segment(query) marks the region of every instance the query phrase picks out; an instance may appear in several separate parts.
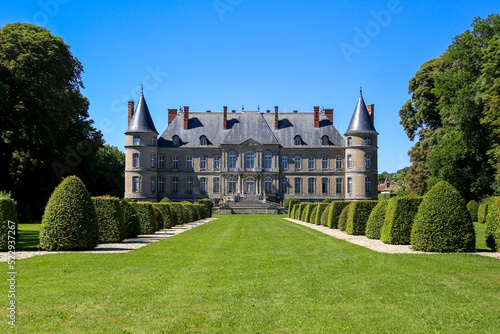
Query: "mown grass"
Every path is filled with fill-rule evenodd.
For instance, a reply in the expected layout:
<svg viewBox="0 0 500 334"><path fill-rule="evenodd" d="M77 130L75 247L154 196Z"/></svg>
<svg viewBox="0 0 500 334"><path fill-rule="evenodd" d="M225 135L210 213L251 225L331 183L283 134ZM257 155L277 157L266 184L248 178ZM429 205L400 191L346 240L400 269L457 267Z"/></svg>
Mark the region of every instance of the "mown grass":
<svg viewBox="0 0 500 334"><path fill-rule="evenodd" d="M380 254L273 216L250 216L226 216L182 234L126 254L60 254L40 256L17 262L17 332L122 333L146 332L167 333L203 332L208 333L326 333L352 331L363 333L426 333L430 332L495 333L499 330L500 287L499 260L469 254ZM1 333L8 328L5 320L0 325ZM7 273L7 264L1 263L1 269Z"/></svg>
<svg viewBox="0 0 500 334"><path fill-rule="evenodd" d="M38 251L39 239L40 221L34 221L27 223L20 223L18 226L19 240L17 245L16 250L21 251Z"/></svg>

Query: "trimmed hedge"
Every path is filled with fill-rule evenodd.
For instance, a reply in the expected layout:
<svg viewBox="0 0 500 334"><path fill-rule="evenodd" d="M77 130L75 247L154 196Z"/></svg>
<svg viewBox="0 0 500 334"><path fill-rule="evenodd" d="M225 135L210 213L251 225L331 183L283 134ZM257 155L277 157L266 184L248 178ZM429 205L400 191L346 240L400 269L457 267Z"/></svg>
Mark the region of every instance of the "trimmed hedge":
<svg viewBox="0 0 500 334"><path fill-rule="evenodd" d="M333 201L331 200L333 199L327 198L323 200L322 203L323 204L329 204Z"/></svg>
<svg viewBox="0 0 500 334"><path fill-rule="evenodd" d="M372 211L368 219L366 228L365 233L368 238L373 239L380 239L380 235L383 224L384 226L384 221L386 213L387 205L389 204L389 200L383 200L378 203Z"/></svg>
<svg viewBox="0 0 500 334"><path fill-rule="evenodd" d="M316 205L312 211L311 215L310 215L308 223L315 224L316 217L318 210L319 205Z"/></svg>
<svg viewBox="0 0 500 334"><path fill-rule="evenodd" d="M205 218L213 217L212 216L212 210L214 206L213 202L211 199L207 198L203 199L198 200L198 203L203 205L206 207L207 213Z"/></svg>
<svg viewBox="0 0 500 334"><path fill-rule="evenodd" d="M288 212L288 217L294 219L296 210L299 208L300 204L295 204L294 206L293 204L292 210Z"/></svg>
<svg viewBox="0 0 500 334"><path fill-rule="evenodd" d="M342 210L340 215L339 216L338 225L338 229L342 230L340 231L345 231L346 229L346 228L348 217L349 212L351 205L354 202L349 202Z"/></svg>
<svg viewBox="0 0 500 334"><path fill-rule="evenodd" d="M10 193L6 193L0 192L0 251L7 251L9 243L9 232L7 231L13 231L16 242L18 239L18 234L17 229L19 221L18 220L18 215L16 209L16 202L12 197L11 199ZM9 226L8 220L14 222L15 229L11 230ZM12 236L12 232L10 235Z"/></svg>
<svg viewBox="0 0 500 334"><path fill-rule="evenodd" d="M287 210L288 208L288 216L292 218L294 217L290 214L295 204L300 204L300 200L296 199L287 198L288 204L288 206L284 206Z"/></svg>
<svg viewBox="0 0 500 334"><path fill-rule="evenodd" d="M185 201L181 203L187 213L186 220L187 218L187 222L192 222L197 220L197 214L192 204Z"/></svg>
<svg viewBox="0 0 500 334"><path fill-rule="evenodd" d="M156 206L152 204L155 216L156 225L156 229L157 231L162 229L164 228L163 217L163 216L160 210Z"/></svg>
<svg viewBox="0 0 500 334"><path fill-rule="evenodd" d="M380 233L380 240L388 244L394 244L409 245L411 240L411 232L414 220L423 198L418 196L410 196L408 197L393 197L389 202L386 212L384 223Z"/></svg>
<svg viewBox="0 0 500 334"><path fill-rule="evenodd" d="M90 195L82 181L77 176L69 176L62 181L53 192L46 206L44 214L41 221L39 238L40 240L40 249L57 251L68 250L82 250L94 248L98 243L99 234L98 231L98 222L94 206Z"/></svg>
<svg viewBox="0 0 500 334"><path fill-rule="evenodd" d="M118 243L124 240L127 235L124 219L124 215L118 198L108 197L92 197L92 199L95 209L97 215L99 236L98 243Z"/></svg>
<svg viewBox="0 0 500 334"><path fill-rule="evenodd" d="M154 210L152 204L148 202L135 202L130 204L135 210L140 222L140 234L154 234L157 229L156 218Z"/></svg>
<svg viewBox="0 0 500 334"><path fill-rule="evenodd" d="M123 198L122 200L128 203L132 203L133 202L132 199L128 198Z"/></svg>
<svg viewBox="0 0 500 334"><path fill-rule="evenodd" d="M346 232L351 235L364 235L366 228L366 224L372 210L378 203L378 201L365 200L367 201L358 201L351 203L347 219Z"/></svg>
<svg viewBox="0 0 500 334"><path fill-rule="evenodd" d="M500 239L500 197L494 197L489 199L488 208L488 213L486 218L485 229L485 235L486 245L490 248L495 251L499 251Z"/></svg>
<svg viewBox="0 0 500 334"><path fill-rule="evenodd" d="M163 203L159 202L161 203L153 203L154 208L155 207L161 212L163 220L163 228L166 229L171 228L173 225L172 217L171 212L171 208L168 203Z"/></svg>
<svg viewBox="0 0 500 334"><path fill-rule="evenodd" d="M441 181L434 186L425 196L420 206L414 222L411 234L411 245L414 250L433 252L471 252L475 251L475 233L473 224L466 206L466 202L455 188L445 181Z"/></svg>
<svg viewBox="0 0 500 334"><path fill-rule="evenodd" d="M328 218L328 214L329 208L331 205L332 204L328 204L327 208L324 210L320 218L320 225L327 226Z"/></svg>
<svg viewBox="0 0 500 334"><path fill-rule="evenodd" d="M306 202L308 203L301 203L295 213L294 219L301 220L302 213L305 208L310 203Z"/></svg>
<svg viewBox="0 0 500 334"><path fill-rule="evenodd" d="M477 222L478 220L478 211L479 205L476 201L472 200L467 204L467 208L471 216L471 218L473 222Z"/></svg>
<svg viewBox="0 0 500 334"><path fill-rule="evenodd" d="M130 202L123 199L120 203L124 216L124 223L126 231L126 238L133 238L137 237L140 233L140 222L136 212L134 208L130 203Z"/></svg>
<svg viewBox="0 0 500 334"><path fill-rule="evenodd" d="M320 203L317 207L317 211L315 217L314 215L314 219L313 223L314 223L317 225L322 225L321 222L321 221L323 214L326 210L330 204L328 203ZM326 218L325 219L326 221Z"/></svg>
<svg viewBox="0 0 500 334"><path fill-rule="evenodd" d="M313 209L319 204L315 203L308 203L305 207L301 215L301 220L305 222L309 222L312 214Z"/></svg>
<svg viewBox="0 0 500 334"><path fill-rule="evenodd" d="M284 201L283 206L285 209L289 209L290 203L291 198L288 198Z"/></svg>
<svg viewBox="0 0 500 334"><path fill-rule="evenodd" d="M479 204L478 213L478 222L484 224L486 221L487 214L488 212L488 208L489 204L487 203L481 203L483 204Z"/></svg>
<svg viewBox="0 0 500 334"><path fill-rule="evenodd" d="M173 209L172 212L175 212L176 220L177 218L176 225L179 225L184 224L188 222L189 215L185 208L184 208L182 204L178 203L169 203Z"/></svg>
<svg viewBox="0 0 500 334"><path fill-rule="evenodd" d="M327 218L326 225L327 227L336 229L339 228L339 219L343 210L346 206L350 204L350 202L346 201L333 201L328 208L327 212ZM345 226L344 224L344 229L342 230L345 230Z"/></svg>
<svg viewBox="0 0 500 334"><path fill-rule="evenodd" d="M199 219L203 219L208 218L208 214L207 207L205 205L201 204L194 204L194 207L198 210L199 214Z"/></svg>

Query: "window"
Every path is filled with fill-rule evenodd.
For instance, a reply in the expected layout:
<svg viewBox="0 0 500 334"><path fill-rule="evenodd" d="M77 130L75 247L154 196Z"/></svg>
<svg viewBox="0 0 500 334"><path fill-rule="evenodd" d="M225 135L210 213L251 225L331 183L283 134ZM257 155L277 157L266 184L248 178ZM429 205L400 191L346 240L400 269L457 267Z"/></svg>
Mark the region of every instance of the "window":
<svg viewBox="0 0 500 334"><path fill-rule="evenodd" d="M214 177L213 180L213 193L219 193L220 191L220 178L218 177Z"/></svg>
<svg viewBox="0 0 500 334"><path fill-rule="evenodd" d="M347 160L347 168L353 168L353 160L352 155L348 155Z"/></svg>
<svg viewBox="0 0 500 334"><path fill-rule="evenodd" d="M322 137L321 140L321 145L326 146L330 145L329 144L329 142L328 135L327 137L326 135Z"/></svg>
<svg viewBox="0 0 500 334"><path fill-rule="evenodd" d="M336 193L338 194L342 194L343 192L343 179L341 178L337 178L336 181Z"/></svg>
<svg viewBox="0 0 500 334"><path fill-rule="evenodd" d="M156 146L156 138L155 137L151 137L151 146Z"/></svg>
<svg viewBox="0 0 500 334"><path fill-rule="evenodd" d="M297 146L301 146L302 144L302 140L300 136L295 136L294 141L294 145Z"/></svg>
<svg viewBox="0 0 500 334"><path fill-rule="evenodd" d="M165 156L163 155L159 155L158 158L158 168L165 168Z"/></svg>
<svg viewBox="0 0 500 334"><path fill-rule="evenodd" d="M365 154L365 168L369 169L370 167L371 169L371 155L369 154Z"/></svg>
<svg viewBox="0 0 500 334"><path fill-rule="evenodd" d="M300 170L301 168L301 156L297 155L294 160L295 164L295 168L296 170Z"/></svg>
<svg viewBox="0 0 500 334"><path fill-rule="evenodd" d="M252 169L254 168L255 154L252 152L248 152L246 155L246 169Z"/></svg>
<svg viewBox="0 0 500 334"><path fill-rule="evenodd" d="M266 194L268 194L272 193L272 179L270 177L266 177L264 181L264 189Z"/></svg>
<svg viewBox="0 0 500 334"><path fill-rule="evenodd" d="M200 180L200 193L206 193L207 191L207 178L205 177L201 177Z"/></svg>
<svg viewBox="0 0 500 334"><path fill-rule="evenodd" d="M315 169L315 157L313 156L309 156L308 159L308 169Z"/></svg>
<svg viewBox="0 0 500 334"><path fill-rule="evenodd" d="M343 156L339 155L337 155L336 158L336 169L342 169L343 167Z"/></svg>
<svg viewBox="0 0 500 334"><path fill-rule="evenodd" d="M179 136L175 135L172 138L173 146L180 146L180 140Z"/></svg>
<svg viewBox="0 0 500 334"><path fill-rule="evenodd" d="M138 168L140 166L139 163L139 153L133 153L133 166L134 168Z"/></svg>
<svg viewBox="0 0 500 334"><path fill-rule="evenodd" d="M230 152L228 158L228 166L229 170L235 170L236 168L237 159L237 155L236 152Z"/></svg>
<svg viewBox="0 0 500 334"><path fill-rule="evenodd" d="M187 194L191 194L193 191L193 181L192 177L187 177L186 180L186 192Z"/></svg>
<svg viewBox="0 0 500 334"><path fill-rule="evenodd" d="M329 159L328 155L323 155L322 158L322 169L328 169L329 167Z"/></svg>
<svg viewBox="0 0 500 334"><path fill-rule="evenodd" d="M366 146L370 146L372 145L372 141L371 136L365 136L365 144Z"/></svg>
<svg viewBox="0 0 500 334"><path fill-rule="evenodd" d="M271 170L272 166L272 153L270 152L265 152L264 157L264 169L267 170Z"/></svg>
<svg viewBox="0 0 500 334"><path fill-rule="evenodd" d="M171 182L172 188L172 194L176 194L179 193L179 178L177 177L172 177L172 184Z"/></svg>
<svg viewBox="0 0 500 334"><path fill-rule="evenodd" d="M158 192L160 193L164 193L165 191L165 178L163 177L158 177Z"/></svg>
<svg viewBox="0 0 500 334"><path fill-rule="evenodd" d="M215 155L213 158L213 169L220 169L220 157L219 155Z"/></svg>
<svg viewBox="0 0 500 334"><path fill-rule="evenodd" d="M285 178L285 177L281 179L281 193L288 193L288 188L289 184L288 182L288 178Z"/></svg>
<svg viewBox="0 0 500 334"><path fill-rule="evenodd" d="M314 194L315 192L315 178L308 178L308 193L310 194Z"/></svg>
<svg viewBox="0 0 500 334"><path fill-rule="evenodd" d="M228 192L231 193L236 193L236 189L237 181L235 177L230 177L228 183Z"/></svg>
<svg viewBox="0 0 500 334"><path fill-rule="evenodd" d="M134 135L133 138L133 145L140 145L140 136L136 135Z"/></svg>
<svg viewBox="0 0 500 334"><path fill-rule="evenodd" d="M172 157L172 168L174 169L178 169L179 167L179 156L175 155L173 156Z"/></svg>
<svg viewBox="0 0 500 334"><path fill-rule="evenodd" d="M151 157L151 168L155 168L156 164L156 159L155 154L152 154Z"/></svg>
<svg viewBox="0 0 500 334"><path fill-rule="evenodd" d="M352 146L352 137L348 137L347 140L347 146Z"/></svg>
<svg viewBox="0 0 500 334"><path fill-rule="evenodd" d="M352 179L353 178L348 178L347 181L347 191L349 194L352 193L353 184Z"/></svg>
<svg viewBox="0 0 500 334"><path fill-rule="evenodd" d="M132 192L139 192L140 190L140 178L139 176L135 176L133 177L132 178Z"/></svg>
<svg viewBox="0 0 500 334"><path fill-rule="evenodd" d="M200 169L206 169L207 161L207 159L205 155L201 155L203 156L200 156L200 160L199 165Z"/></svg>
<svg viewBox="0 0 500 334"><path fill-rule="evenodd" d="M255 192L255 179L252 177L248 177L246 181L246 194L254 194Z"/></svg>
<svg viewBox="0 0 500 334"><path fill-rule="evenodd" d="M155 190L156 186L156 181L154 177L151 177L151 193L155 193L156 189Z"/></svg>
<svg viewBox="0 0 500 334"><path fill-rule="evenodd" d="M288 170L288 156L281 156L281 166L282 170Z"/></svg>
<svg viewBox="0 0 500 334"><path fill-rule="evenodd" d="M302 183L302 179L300 178L295 178L294 181L294 191L296 194L300 194L301 193Z"/></svg>
<svg viewBox="0 0 500 334"><path fill-rule="evenodd" d="M199 140L200 142L200 146L206 146L207 144L207 140L206 136L201 136Z"/></svg>
<svg viewBox="0 0 500 334"><path fill-rule="evenodd" d="M329 179L327 178L322 178L321 182L322 186L322 194L329 194Z"/></svg>
<svg viewBox="0 0 500 334"><path fill-rule="evenodd" d="M193 168L193 157L191 156L187 156L186 159L186 168Z"/></svg>
<svg viewBox="0 0 500 334"><path fill-rule="evenodd" d="M365 177L365 193L367 194L371 194L372 190L371 183L371 179L369 177Z"/></svg>

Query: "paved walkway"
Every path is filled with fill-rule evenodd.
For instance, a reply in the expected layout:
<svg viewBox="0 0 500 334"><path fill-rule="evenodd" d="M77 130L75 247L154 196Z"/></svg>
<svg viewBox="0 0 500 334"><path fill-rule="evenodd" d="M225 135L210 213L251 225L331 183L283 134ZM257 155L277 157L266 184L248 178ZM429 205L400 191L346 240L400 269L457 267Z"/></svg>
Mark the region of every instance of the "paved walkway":
<svg viewBox="0 0 500 334"><path fill-rule="evenodd" d="M67 253L87 253L91 254L100 253L122 253L129 252L147 245L179 234L214 220L218 218L208 218L182 225L178 225L168 229L159 230L155 234L141 235L135 238L125 239L121 243L105 244L99 244L94 249L83 251L18 251L15 255L17 260L29 258L39 255ZM0 255L0 262L8 262L8 253L3 251Z"/></svg>
<svg viewBox="0 0 500 334"><path fill-rule="evenodd" d="M354 235L350 235L338 229L332 229L325 226L312 224L289 218L284 218L284 219L321 232L328 235L369 249L383 253L398 253L421 254L443 254L441 253L437 253L423 252L412 250L409 245L394 245L386 244L377 239L370 239L365 236ZM472 254L490 257L500 259L500 252L477 252Z"/></svg>

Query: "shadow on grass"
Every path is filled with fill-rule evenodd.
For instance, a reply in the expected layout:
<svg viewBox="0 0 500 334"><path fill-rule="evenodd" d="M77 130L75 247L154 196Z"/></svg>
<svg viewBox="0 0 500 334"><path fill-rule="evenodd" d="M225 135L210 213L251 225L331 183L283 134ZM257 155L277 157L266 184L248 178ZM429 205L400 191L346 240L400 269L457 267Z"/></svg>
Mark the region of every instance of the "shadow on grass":
<svg viewBox="0 0 500 334"><path fill-rule="evenodd" d="M19 239L18 246L16 250L21 251L36 251L38 250L39 240L39 233L40 232L32 230L34 231L19 231Z"/></svg>

